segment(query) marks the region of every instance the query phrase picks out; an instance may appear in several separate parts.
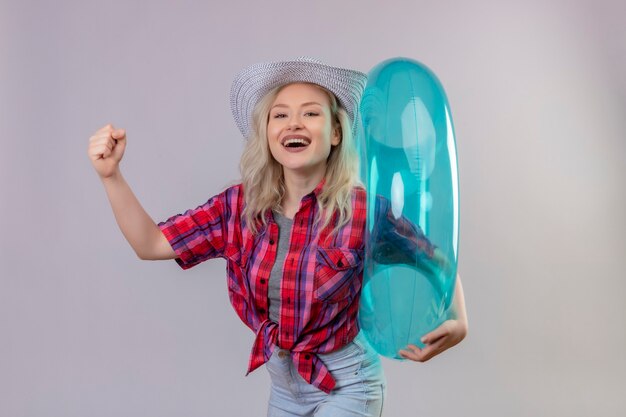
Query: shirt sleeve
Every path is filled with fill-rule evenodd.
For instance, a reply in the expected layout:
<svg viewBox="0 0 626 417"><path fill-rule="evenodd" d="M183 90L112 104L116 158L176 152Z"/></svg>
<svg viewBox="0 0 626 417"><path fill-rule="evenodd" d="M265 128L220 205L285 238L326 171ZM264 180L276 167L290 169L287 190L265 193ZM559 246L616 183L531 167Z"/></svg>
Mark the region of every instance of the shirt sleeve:
<svg viewBox="0 0 626 417"><path fill-rule="evenodd" d="M381 264L391 264L400 263L419 266L424 261L432 260L436 247L426 236L421 228L404 216L396 217L393 213L390 201L380 195L376 197L375 220L372 232L374 260Z"/></svg>
<svg viewBox="0 0 626 417"><path fill-rule="evenodd" d="M182 269L188 269L208 259L219 257L224 257L225 245L225 236L227 236L227 220L224 215L225 201L224 192L211 198L205 203L194 209L190 209L181 214L174 215L157 224L177 255L175 260Z"/></svg>

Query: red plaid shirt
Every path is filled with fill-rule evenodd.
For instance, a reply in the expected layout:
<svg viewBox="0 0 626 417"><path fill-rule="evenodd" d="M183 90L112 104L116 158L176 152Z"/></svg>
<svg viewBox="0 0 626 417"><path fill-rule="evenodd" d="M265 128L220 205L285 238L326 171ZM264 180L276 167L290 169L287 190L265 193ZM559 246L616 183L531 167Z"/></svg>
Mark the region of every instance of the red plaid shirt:
<svg viewBox="0 0 626 417"><path fill-rule="evenodd" d="M324 178L311 193L302 198L299 210L294 217L289 249L284 260L279 324L270 320L268 305L268 282L276 257L279 230L270 210L266 215L269 225L254 237L242 217L244 198L242 184L232 186L195 209L171 217L158 225L178 256L175 260L185 270L209 259L219 257L226 258L229 296L232 305L240 318L256 335L250 357L247 375L266 362L276 346L289 351L300 375L309 383L329 394L336 382L317 354L331 352L348 344L359 331L357 316L363 275L364 237L366 221L366 191L356 186L352 195L353 218L333 236L329 236L336 219L322 230L313 223L317 210L316 198L325 183ZM394 232L409 230L411 244L403 247L415 248L431 257L433 248L420 231L402 224L403 228L393 227ZM387 206L383 219L395 222Z"/></svg>

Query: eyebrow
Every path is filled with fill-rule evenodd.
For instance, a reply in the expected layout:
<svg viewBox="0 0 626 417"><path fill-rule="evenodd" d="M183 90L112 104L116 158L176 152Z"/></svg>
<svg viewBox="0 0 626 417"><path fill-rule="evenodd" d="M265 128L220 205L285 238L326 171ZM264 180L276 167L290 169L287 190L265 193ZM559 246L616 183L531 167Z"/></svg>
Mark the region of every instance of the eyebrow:
<svg viewBox="0 0 626 417"><path fill-rule="evenodd" d="M305 103L304 103L300 106L303 107L309 105L317 105L322 106L320 103L316 102L307 102ZM285 104L277 104L273 106L272 105L272 109L275 107L289 107Z"/></svg>

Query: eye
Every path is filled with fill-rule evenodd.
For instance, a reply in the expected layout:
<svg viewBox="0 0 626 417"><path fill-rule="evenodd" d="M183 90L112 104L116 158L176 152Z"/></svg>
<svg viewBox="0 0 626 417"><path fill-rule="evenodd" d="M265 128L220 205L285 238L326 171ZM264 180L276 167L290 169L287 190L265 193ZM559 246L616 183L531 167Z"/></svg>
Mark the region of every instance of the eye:
<svg viewBox="0 0 626 417"><path fill-rule="evenodd" d="M317 116L320 114L316 112L308 112L306 113L304 114L306 115Z"/></svg>
<svg viewBox="0 0 626 417"><path fill-rule="evenodd" d="M286 116L284 113L277 113L272 117L277 118L282 118Z"/></svg>

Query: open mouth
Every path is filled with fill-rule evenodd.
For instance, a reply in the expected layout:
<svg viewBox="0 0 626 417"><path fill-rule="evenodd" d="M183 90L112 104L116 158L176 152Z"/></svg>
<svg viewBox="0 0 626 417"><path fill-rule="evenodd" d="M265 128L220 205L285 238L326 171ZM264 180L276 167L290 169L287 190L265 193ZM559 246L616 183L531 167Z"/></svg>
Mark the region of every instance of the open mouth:
<svg viewBox="0 0 626 417"><path fill-rule="evenodd" d="M302 148L308 146L311 142L306 139L302 138L289 138L291 139L287 139L283 142L283 146L287 148Z"/></svg>

